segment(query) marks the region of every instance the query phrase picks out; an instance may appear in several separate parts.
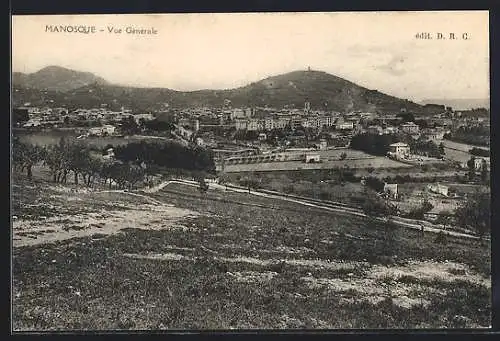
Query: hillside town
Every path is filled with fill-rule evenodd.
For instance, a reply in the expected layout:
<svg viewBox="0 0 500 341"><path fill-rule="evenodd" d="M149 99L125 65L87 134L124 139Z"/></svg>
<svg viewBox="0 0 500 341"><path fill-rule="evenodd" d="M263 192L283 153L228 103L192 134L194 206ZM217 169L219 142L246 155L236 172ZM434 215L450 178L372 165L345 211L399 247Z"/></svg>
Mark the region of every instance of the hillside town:
<svg viewBox="0 0 500 341"><path fill-rule="evenodd" d="M71 110L63 107L35 107L28 104L14 109L17 117L16 127L32 132L51 130L71 130L81 139L101 137L123 137L131 134L151 136L158 135L188 145L200 146L211 150L218 170L223 173L253 173L266 170L277 172L301 169L335 169L347 167L360 170L377 168L405 169L404 166L437 167L445 174L454 173L455 177L470 170L478 174L489 174L490 161L487 142L483 148L474 148L484 152L477 154L456 145L451 136L456 132L471 128L484 132L490 132L490 119L484 113L456 111L449 107L428 104L435 113L431 115L413 114L403 108L397 113L350 111L344 113L312 109L310 102L305 101L303 109L278 109L266 107L255 107L233 108L230 101L226 100L221 108L168 109L158 112L136 112L122 107L120 111L109 110L104 103L100 108ZM435 220L442 214L451 214L467 197L454 190L455 185L431 183L426 188L408 193L403 190L405 184L385 182L378 194L387 196L401 211L411 212L426 202L433 206L425 214L426 219ZM392 137L383 152L364 149L357 141L368 136L377 138ZM165 126L158 127L158 122L169 123ZM444 176L442 181L449 182L449 176Z"/></svg>
<svg viewBox="0 0 500 341"><path fill-rule="evenodd" d="M491 117L496 114L490 104L489 11L363 12L196 13L113 15L12 15L10 135L10 325L12 333L90 333L137 332L185 333L266 330L304 331L387 330L488 330L494 323L492 296L492 172Z"/></svg>

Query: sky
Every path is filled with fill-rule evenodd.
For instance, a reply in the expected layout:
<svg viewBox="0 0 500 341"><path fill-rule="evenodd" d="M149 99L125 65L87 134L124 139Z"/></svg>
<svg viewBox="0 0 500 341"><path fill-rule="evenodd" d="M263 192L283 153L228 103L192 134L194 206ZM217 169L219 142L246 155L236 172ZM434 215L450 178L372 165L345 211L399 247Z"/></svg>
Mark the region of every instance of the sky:
<svg viewBox="0 0 500 341"><path fill-rule="evenodd" d="M327 72L346 79L362 86L402 98L418 101L429 98L489 98L489 15L487 11L449 12L372 12L312 13L267 13L100 15L12 16L12 71L31 73L51 64L93 73L113 83L135 86L162 87L185 91L203 89L224 89L243 86L270 76L309 68ZM97 29L95 34L47 32L46 25L74 25L93 26ZM157 35L141 35L125 33L127 27L150 29L155 28ZM437 31L447 37L453 32L458 39L436 40ZM434 39L416 39L416 33L429 32ZM110 27L122 29L122 33L108 33ZM468 39L461 39L466 31Z"/></svg>

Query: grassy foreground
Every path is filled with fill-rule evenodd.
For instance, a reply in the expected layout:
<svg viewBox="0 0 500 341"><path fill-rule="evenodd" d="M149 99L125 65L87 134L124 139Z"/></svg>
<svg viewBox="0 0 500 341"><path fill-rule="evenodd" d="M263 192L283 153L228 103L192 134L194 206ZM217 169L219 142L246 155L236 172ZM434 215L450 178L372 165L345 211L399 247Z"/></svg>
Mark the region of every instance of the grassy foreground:
<svg viewBox="0 0 500 341"><path fill-rule="evenodd" d="M160 211L151 211L149 220L147 215L121 221L120 230L106 234L97 233L43 243L15 247L13 254L13 321L15 330L134 329L331 328L421 328L488 327L490 323L490 256L489 245L448 237L442 242L434 233L421 236L418 231L375 225L363 219L250 195L211 190L203 196L195 188L174 184L150 197L198 215L179 215L177 220L166 223L167 215L162 216ZM47 202L52 194L48 183L35 183L31 189L24 183L18 183L13 200L22 201L17 207L18 220L28 220L41 226L48 224L32 206L27 217L23 217L29 200ZM66 208L76 198L85 200L87 194L69 192L62 200L51 199L51 212L64 232L65 219L75 214ZM113 206L122 201L122 215L140 209L146 199L113 193ZM112 199L95 194L79 215L112 210L105 203ZM103 214L100 223L105 227L111 219ZM14 238L22 224L14 223ZM136 199L138 209L132 206Z"/></svg>

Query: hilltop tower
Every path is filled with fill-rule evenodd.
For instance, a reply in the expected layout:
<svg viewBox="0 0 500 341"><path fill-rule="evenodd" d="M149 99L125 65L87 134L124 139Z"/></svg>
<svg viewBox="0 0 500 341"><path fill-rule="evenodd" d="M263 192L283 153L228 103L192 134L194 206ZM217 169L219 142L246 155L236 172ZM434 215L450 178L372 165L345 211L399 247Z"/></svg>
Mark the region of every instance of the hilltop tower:
<svg viewBox="0 0 500 341"><path fill-rule="evenodd" d="M304 112L307 113L310 111L310 102L308 101L306 101L304 105Z"/></svg>

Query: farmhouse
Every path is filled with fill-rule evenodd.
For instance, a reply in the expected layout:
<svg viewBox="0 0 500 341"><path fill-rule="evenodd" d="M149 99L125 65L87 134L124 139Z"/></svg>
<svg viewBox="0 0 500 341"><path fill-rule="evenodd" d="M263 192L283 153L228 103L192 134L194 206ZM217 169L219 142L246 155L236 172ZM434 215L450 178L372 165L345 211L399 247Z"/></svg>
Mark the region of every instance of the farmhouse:
<svg viewBox="0 0 500 341"><path fill-rule="evenodd" d="M429 191L434 192L432 193L440 194L444 196L448 196L448 187L440 184L429 184L428 187Z"/></svg>
<svg viewBox="0 0 500 341"><path fill-rule="evenodd" d="M481 170L484 162L485 164L486 162L486 167L488 167L488 164L486 160L487 159L481 158L476 157L475 159L474 157L474 168L477 170Z"/></svg>
<svg viewBox="0 0 500 341"><path fill-rule="evenodd" d="M154 120L154 116L151 114L147 113L145 114L136 114L134 115L134 119L137 124L139 124L141 120L148 121Z"/></svg>
<svg viewBox="0 0 500 341"><path fill-rule="evenodd" d="M99 136L104 135L109 135L114 133L116 129L114 126L110 125L105 125L101 127L93 127L88 130L89 135Z"/></svg>
<svg viewBox="0 0 500 341"><path fill-rule="evenodd" d="M23 126L24 127L36 127L41 125L41 124L40 120L31 119L27 121Z"/></svg>
<svg viewBox="0 0 500 341"><path fill-rule="evenodd" d="M103 159L110 160L114 159L115 156L113 148L108 148L105 155L103 155Z"/></svg>
<svg viewBox="0 0 500 341"><path fill-rule="evenodd" d="M393 199L397 199L398 197L398 184L391 184L385 183L384 186L383 192Z"/></svg>
<svg viewBox="0 0 500 341"><path fill-rule="evenodd" d="M305 163L315 163L320 162L320 155L318 154L305 154Z"/></svg>
<svg viewBox="0 0 500 341"><path fill-rule="evenodd" d="M203 146L201 147L205 146L205 143L203 139L199 137L196 137L195 142L197 146Z"/></svg>
<svg viewBox="0 0 500 341"><path fill-rule="evenodd" d="M383 128L381 126L377 125L372 125L368 127L367 126L366 130L368 133L377 135L381 135L383 131Z"/></svg>
<svg viewBox="0 0 500 341"><path fill-rule="evenodd" d="M408 144L400 142L399 142L397 143L396 143L389 145L389 153L391 153L393 155L400 157L405 157L409 156L410 152L410 148Z"/></svg>
<svg viewBox="0 0 500 341"><path fill-rule="evenodd" d="M190 140L194 132L181 126L177 126L177 130L179 134L180 135L184 138L188 140Z"/></svg>
<svg viewBox="0 0 500 341"><path fill-rule="evenodd" d="M327 140L325 139L320 139L320 141L318 145L316 146L321 150L326 150L327 148Z"/></svg>

